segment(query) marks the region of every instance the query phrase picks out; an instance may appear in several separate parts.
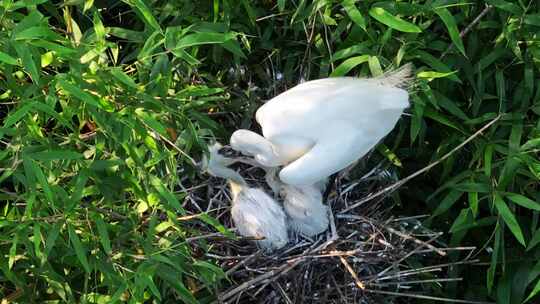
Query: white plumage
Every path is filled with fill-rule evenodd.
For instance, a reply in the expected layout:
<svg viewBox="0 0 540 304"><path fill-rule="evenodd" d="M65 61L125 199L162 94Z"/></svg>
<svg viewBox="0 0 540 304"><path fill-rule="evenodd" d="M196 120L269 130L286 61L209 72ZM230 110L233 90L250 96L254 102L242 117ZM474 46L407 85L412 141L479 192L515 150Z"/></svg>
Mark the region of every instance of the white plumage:
<svg viewBox="0 0 540 304"><path fill-rule="evenodd" d="M377 78L364 79L348 77L329 78L310 81L300 84L270 100L256 111L256 119L262 129L263 136L248 130L239 130L233 133L230 142L233 149L252 156L263 165L269 167L284 166L279 173L279 177L282 182L292 185L311 185L343 169L364 155L392 130L405 108L409 106L407 91L398 87L407 82L410 69L408 65L401 69Z"/></svg>
<svg viewBox="0 0 540 304"><path fill-rule="evenodd" d="M217 153L221 147L218 143L209 148L210 157L205 160L206 170L211 175L227 179L231 188L232 200L231 213L233 221L240 235L250 237L263 237L264 239L257 241L258 245L267 250L278 249L284 246L288 242L288 238L285 213L279 204L261 189L254 188L250 188L238 172L226 167L237 160L225 157Z"/></svg>
<svg viewBox="0 0 540 304"><path fill-rule="evenodd" d="M282 194L284 197L284 203L283 201L285 211L288 216L288 226L295 232L310 237L323 232L327 229L329 222L327 211L327 206L323 204L321 190L314 185L301 186L283 185Z"/></svg>
<svg viewBox="0 0 540 304"><path fill-rule="evenodd" d="M256 113L256 119L262 129L262 136L249 130L238 130L231 135L230 143L232 148L254 158L263 167L267 169L267 182L275 192L279 188L284 200L284 209L288 216L288 225L293 231L309 236L323 232L328 226L327 208L322 201L322 193L328 176L345 168L364 156L385 136L392 130L403 112L409 105L409 96L407 91L401 88L408 84L411 70L409 64L400 69L375 78L364 79L348 77L330 78L305 82L275 97L259 108Z"/></svg>

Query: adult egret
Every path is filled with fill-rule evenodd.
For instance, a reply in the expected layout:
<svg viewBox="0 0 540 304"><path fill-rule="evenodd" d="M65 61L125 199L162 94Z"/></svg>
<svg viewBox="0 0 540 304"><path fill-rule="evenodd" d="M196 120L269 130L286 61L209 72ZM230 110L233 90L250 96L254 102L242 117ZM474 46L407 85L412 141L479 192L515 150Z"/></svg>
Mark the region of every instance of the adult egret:
<svg viewBox="0 0 540 304"><path fill-rule="evenodd" d="M231 190L232 200L231 214L234 223L239 233L244 236L255 237L262 237L265 238L256 242L263 248L269 250L282 248L288 242L288 238L286 222L286 216L280 205L266 193L260 189L249 187L239 173L227 167L238 160L225 157L217 153L222 145L216 144L208 148L211 156L203 161L206 171L211 175L227 179Z"/></svg>
<svg viewBox="0 0 540 304"><path fill-rule="evenodd" d="M248 130L238 130L231 135L230 143L233 149L252 156L261 164L269 167L284 166L279 173L280 181L290 185L311 185L343 169L363 156L394 128L404 109L409 106L407 91L401 87L405 86L409 80L411 69L410 64L379 77L362 79L350 77L327 78L305 82L271 99L256 111L256 120L262 128L263 136Z"/></svg>

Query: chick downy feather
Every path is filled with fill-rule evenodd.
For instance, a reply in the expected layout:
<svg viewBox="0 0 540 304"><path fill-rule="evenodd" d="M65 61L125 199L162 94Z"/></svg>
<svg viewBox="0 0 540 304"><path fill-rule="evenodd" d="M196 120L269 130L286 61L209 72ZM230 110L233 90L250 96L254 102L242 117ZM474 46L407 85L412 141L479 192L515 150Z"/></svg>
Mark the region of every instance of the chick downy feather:
<svg viewBox="0 0 540 304"><path fill-rule="evenodd" d="M259 237L264 237L264 239L257 241L258 246L268 250L278 249L286 245L288 241L286 222L286 217L281 207L270 196L260 189L246 187L241 189L233 199L233 204L231 210L232 218L240 234L244 236Z"/></svg>
<svg viewBox="0 0 540 304"><path fill-rule="evenodd" d="M284 185L282 189L282 194L284 197L284 207L285 211L288 216L288 225L294 232L302 234L309 237L316 235L325 231L328 227L329 222L327 210L327 206L322 203L322 194L320 189L315 185L300 186Z"/></svg>
<svg viewBox="0 0 540 304"><path fill-rule="evenodd" d="M206 171L211 175L223 178L228 179L232 195L232 201L231 214L233 222L240 235L248 237L260 237L265 238L255 242L264 249L269 250L278 249L284 246L288 242L288 238L286 222L286 216L281 206L270 196L260 189L249 187L239 173L226 166L235 162L235 159L225 157L219 154L219 150L222 145L216 144L209 148L210 156L204 163L206 164Z"/></svg>

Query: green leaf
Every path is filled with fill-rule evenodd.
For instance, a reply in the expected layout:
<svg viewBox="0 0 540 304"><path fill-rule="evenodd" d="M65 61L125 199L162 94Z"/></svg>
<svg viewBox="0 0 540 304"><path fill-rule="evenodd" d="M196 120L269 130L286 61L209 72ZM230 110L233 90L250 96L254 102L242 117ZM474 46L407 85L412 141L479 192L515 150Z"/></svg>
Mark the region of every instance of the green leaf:
<svg viewBox="0 0 540 304"><path fill-rule="evenodd" d="M106 32L103 24L97 11L96 10L93 17L94 31L96 35L97 41L104 42L105 40Z"/></svg>
<svg viewBox="0 0 540 304"><path fill-rule="evenodd" d="M402 163L398 156L384 144L382 143L381 143L377 145L376 149L384 156L394 165L398 167L402 167Z"/></svg>
<svg viewBox="0 0 540 304"><path fill-rule="evenodd" d="M527 247L526 251L528 251L533 248L538 244L540 243L540 228L536 230L536 231L531 238Z"/></svg>
<svg viewBox="0 0 540 304"><path fill-rule="evenodd" d="M107 229L107 225L99 215L96 215L94 219L95 219L95 221L99 236L99 239L104 249L107 254L111 254L112 250L110 241Z"/></svg>
<svg viewBox="0 0 540 304"><path fill-rule="evenodd" d="M512 13L516 15L520 15L522 14L522 10L520 6L512 2L503 0L486 0L487 3L494 6L499 9Z"/></svg>
<svg viewBox="0 0 540 304"><path fill-rule="evenodd" d="M285 10L286 0L278 0L277 2L278 4L278 8L280 12L283 12L284 8Z"/></svg>
<svg viewBox="0 0 540 304"><path fill-rule="evenodd" d="M533 210L540 211L540 204L522 195L514 193L505 193L504 196L512 201L517 204L526 208Z"/></svg>
<svg viewBox="0 0 540 304"><path fill-rule="evenodd" d="M399 18L399 17L394 16L381 7L372 7L369 12L370 16L382 23L396 30L409 33L419 33L423 31L420 28L414 24L408 22Z"/></svg>
<svg viewBox="0 0 540 304"><path fill-rule="evenodd" d="M135 114L139 117L154 131L167 138L168 136L166 128L163 124L149 114L142 108L138 108L135 110Z"/></svg>
<svg viewBox="0 0 540 304"><path fill-rule="evenodd" d="M497 268L499 257L499 253L501 250L501 243L503 238L502 235L502 231L498 221L494 233L495 237L492 255L491 258L490 267L488 268L486 285L489 293L491 293L494 283L496 270Z"/></svg>
<svg viewBox="0 0 540 304"><path fill-rule="evenodd" d="M523 234L518 222L515 217L515 216L512 212L499 194L494 194L494 200L495 206L499 213L510 230L516 238L521 245L525 246L525 242Z"/></svg>
<svg viewBox="0 0 540 304"><path fill-rule="evenodd" d="M382 69L380 65L379 58L378 60L377 56L370 56L368 61L368 65L371 73L373 77L377 77L382 75L383 73Z"/></svg>
<svg viewBox="0 0 540 304"><path fill-rule="evenodd" d="M524 23L527 24L540 27L540 14L527 14L529 15L525 15L523 18Z"/></svg>
<svg viewBox="0 0 540 304"><path fill-rule="evenodd" d="M135 7L137 12L143 17L143 21L150 27L157 31L161 31L160 25L159 24L148 7L144 2L143 0L123 0L123 2L125 2L130 5Z"/></svg>
<svg viewBox="0 0 540 304"><path fill-rule="evenodd" d="M540 292L540 280L538 280L530 294L528 296L522 303L526 303L527 302L534 297Z"/></svg>
<svg viewBox="0 0 540 304"><path fill-rule="evenodd" d="M452 233L456 233L456 232L464 230L466 227L470 227L473 222L474 218L472 211L470 208L465 208L463 209L462 209L458 217L456 218L449 231Z"/></svg>
<svg viewBox="0 0 540 304"><path fill-rule="evenodd" d="M212 226L225 236L231 238L235 239L235 234L233 233L219 222L219 221L205 213L201 213L199 217L201 220L208 224Z"/></svg>
<svg viewBox="0 0 540 304"><path fill-rule="evenodd" d="M17 247L19 240L19 233L16 232L15 235L12 240L8 255L8 268L10 271L13 267L13 266L15 263L17 252Z"/></svg>
<svg viewBox="0 0 540 304"><path fill-rule="evenodd" d="M33 107L32 104L27 104L14 111L15 112L10 112L7 117L4 121L4 127L6 128L11 126L15 124L28 114Z"/></svg>
<svg viewBox="0 0 540 304"><path fill-rule="evenodd" d="M441 7L434 10L439 16L442 20L446 27L448 31L452 41L454 44L463 55L466 56L466 54L462 39L461 38L454 18L451 14L447 8Z"/></svg>
<svg viewBox="0 0 540 304"><path fill-rule="evenodd" d="M41 26L34 26L36 27L31 27L24 30L15 34L15 40L25 40L38 39L43 38L49 40L62 40L62 37L58 34L49 29L49 28Z"/></svg>
<svg viewBox="0 0 540 304"><path fill-rule="evenodd" d="M434 71L421 71L423 72L419 72L417 75L418 78L424 78L429 80L430 81L437 78L445 78L449 76L457 73L457 71L443 73Z"/></svg>
<svg viewBox="0 0 540 304"><path fill-rule="evenodd" d="M0 52L0 62L3 62L7 64L14 65L18 65L17 59L8 54L1 51Z"/></svg>
<svg viewBox="0 0 540 304"><path fill-rule="evenodd" d="M32 153L28 154L29 157L35 160L45 161L60 160L71 160L82 159L83 157L84 156L80 153L74 151L64 150L48 150L50 151L45 151Z"/></svg>
<svg viewBox="0 0 540 304"><path fill-rule="evenodd" d="M225 41L221 46L227 50L243 59L247 59L246 55L244 53L240 47L238 42L236 40L232 39L232 40Z"/></svg>
<svg viewBox="0 0 540 304"><path fill-rule="evenodd" d="M353 55L365 53L369 53L370 52L369 47L371 43L369 41L366 41L362 42L338 51L333 54L332 57L331 61L334 62L343 59L351 57Z"/></svg>
<svg viewBox="0 0 540 304"><path fill-rule="evenodd" d="M54 56L53 52L49 51L41 55L41 65L40 63L41 68L43 68L49 66L54 60Z"/></svg>
<svg viewBox="0 0 540 304"><path fill-rule="evenodd" d="M365 19L357 8L354 0L343 0L341 4L345 10L350 19L361 28L366 31L366 23Z"/></svg>
<svg viewBox="0 0 540 304"><path fill-rule="evenodd" d="M457 189L464 192L471 192L486 193L490 193L491 191L491 187L487 184L471 182L465 182L454 185L452 188Z"/></svg>
<svg viewBox="0 0 540 304"><path fill-rule="evenodd" d="M453 190L449 192L439 204L433 213L432 217L435 217L444 213L450 209L459 199L462 196L463 192L457 190Z"/></svg>
<svg viewBox="0 0 540 304"><path fill-rule="evenodd" d="M32 55L27 46L21 42L15 42L15 40L12 44L21 60L25 70L28 72L33 83L38 84L40 79L40 71L36 62Z"/></svg>
<svg viewBox="0 0 540 304"><path fill-rule="evenodd" d="M62 79L57 81L57 83L61 89L80 100L88 104L93 106L107 111L112 112L114 108L111 105L104 101L102 101L97 97L91 94L84 91L78 87Z"/></svg>
<svg viewBox="0 0 540 304"><path fill-rule="evenodd" d="M24 155L23 160L23 164L25 168L26 172L34 177L42 187L45 194L49 203L53 206L55 206L55 199L52 191L45 175L42 169L37 165L35 161L31 159Z"/></svg>
<svg viewBox="0 0 540 304"><path fill-rule="evenodd" d="M221 44L229 40L234 39L235 35L231 33L222 33L200 32L202 33L197 33L184 36L176 43L175 48L181 49L184 48L201 45L210 44Z"/></svg>
<svg viewBox="0 0 540 304"><path fill-rule="evenodd" d="M348 72L358 65L365 62L368 62L370 57L369 55L362 55L360 56L352 57L346 60L342 63L332 72L330 76L333 77L338 77L346 75Z"/></svg>
<svg viewBox="0 0 540 304"><path fill-rule="evenodd" d="M443 62L429 53L425 51L419 49L414 51L414 57L420 59L418 60L422 61L428 65L433 69L444 73L448 73L452 72L452 69ZM463 82L458 78L457 74L452 74L447 77L448 79L461 84Z"/></svg>
<svg viewBox="0 0 540 304"><path fill-rule="evenodd" d="M50 253L54 247L57 239L59 235L63 224L60 222L58 222L53 224L51 229L48 232L47 237L45 241L45 245L44 254L45 260L50 254Z"/></svg>
<svg viewBox="0 0 540 304"><path fill-rule="evenodd" d="M110 71L113 76L115 78L131 88L138 89L138 87L134 80L126 74L119 68L112 68Z"/></svg>
<svg viewBox="0 0 540 304"><path fill-rule="evenodd" d="M34 252L37 258L41 260L43 259L43 254L41 250L41 243L43 242L41 229L41 225L39 222L35 222L33 226L33 234Z"/></svg>
<svg viewBox="0 0 540 304"><path fill-rule="evenodd" d="M162 197L164 197L168 204L177 211L178 211L183 215L185 215L185 211L178 200L165 186L160 179L154 176L150 176L150 181L152 185Z"/></svg>
<svg viewBox="0 0 540 304"><path fill-rule="evenodd" d="M168 271L170 270L165 268L161 267L156 271L156 275L163 279L165 281L173 288L174 288L184 303L193 304L197 304L199 303L195 297L192 294L185 286L182 282L181 278L173 271Z"/></svg>
<svg viewBox="0 0 540 304"><path fill-rule="evenodd" d="M75 49L64 46L59 44L44 40L34 40L27 42L31 45L43 48L50 51L53 51L58 55L64 58L69 58L70 60L72 55L77 52Z"/></svg>
<svg viewBox="0 0 540 304"><path fill-rule="evenodd" d="M68 232L70 240L74 248L77 257L81 263L84 269L87 273L91 272L90 268L86 254L86 250L80 240L72 225L68 223Z"/></svg>
<svg viewBox="0 0 540 304"><path fill-rule="evenodd" d="M432 107L426 107L424 110L424 116L432 119L442 124L452 128L458 131L463 134L467 134L465 132L459 124L455 122L448 118L448 116L444 115L443 115L438 111L433 110Z"/></svg>
<svg viewBox="0 0 540 304"><path fill-rule="evenodd" d="M71 123L67 121L64 117L60 116L52 107L45 103L39 101L35 101L31 103L30 102L31 107L39 111L47 114L53 117L60 122L61 122L62 126L66 127L72 131L74 131L74 129Z"/></svg>

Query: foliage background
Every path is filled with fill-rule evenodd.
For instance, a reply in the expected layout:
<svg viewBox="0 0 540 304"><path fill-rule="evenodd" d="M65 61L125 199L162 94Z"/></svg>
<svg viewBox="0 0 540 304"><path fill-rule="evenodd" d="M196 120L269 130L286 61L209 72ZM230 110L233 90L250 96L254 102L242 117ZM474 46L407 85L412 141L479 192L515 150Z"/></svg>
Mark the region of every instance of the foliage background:
<svg viewBox="0 0 540 304"><path fill-rule="evenodd" d="M191 221L182 220L187 202L183 187L194 182L197 173L190 155L198 157L211 137L224 138L237 127L251 127L253 112L263 101L303 80L342 75L375 76L392 67L413 62L417 78L411 97L412 105L395 130L377 149L403 177L438 159L500 113L502 117L493 127L427 174L411 182L396 195L396 214L432 214L425 224L446 232L449 245L478 246L476 253L482 264L450 269L449 275L465 277L464 282L425 288L447 296L509 303L534 302L540 288L539 163L540 129L540 10L536 0L440 1L245 1L158 1L154 0L96 1L1 0L0 5L0 207L0 296L20 302L71 302L160 301L207 302L225 282L223 272L204 256L205 244L190 246L185 239L198 234L198 225L211 225L222 232L224 227L204 214Z"/></svg>

